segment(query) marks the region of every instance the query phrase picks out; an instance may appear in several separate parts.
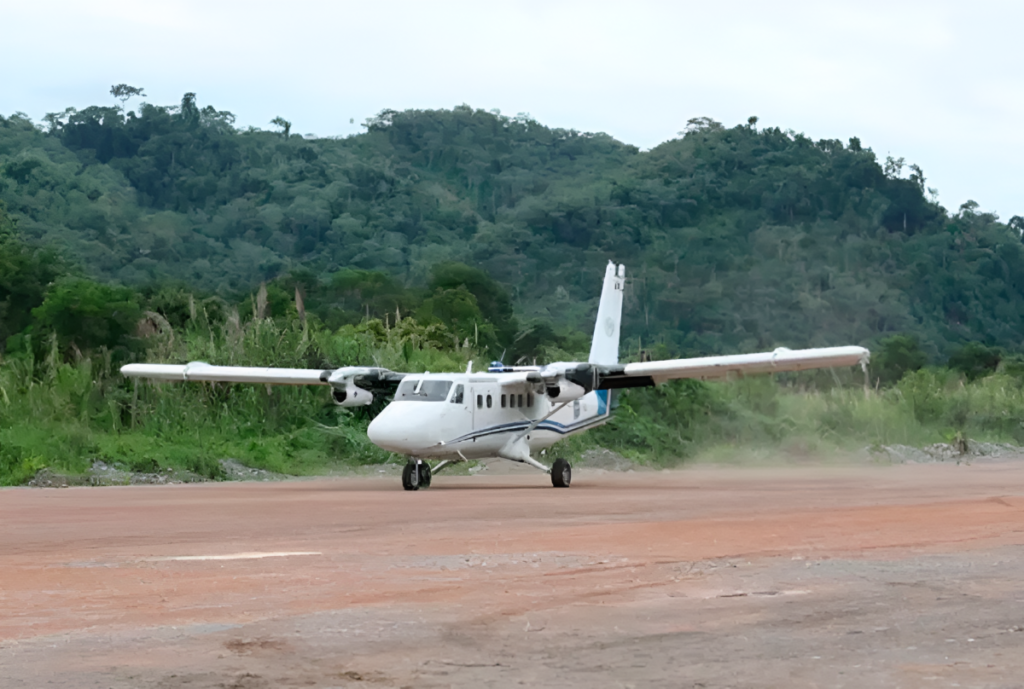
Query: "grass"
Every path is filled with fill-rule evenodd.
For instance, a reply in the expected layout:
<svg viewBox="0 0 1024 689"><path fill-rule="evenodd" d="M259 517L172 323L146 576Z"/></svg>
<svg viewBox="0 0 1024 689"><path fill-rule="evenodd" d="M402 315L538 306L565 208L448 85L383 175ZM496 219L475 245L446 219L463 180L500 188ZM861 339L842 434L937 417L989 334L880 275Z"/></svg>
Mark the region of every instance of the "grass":
<svg viewBox="0 0 1024 689"><path fill-rule="evenodd" d="M614 450L640 463L658 467L671 467L687 461L767 463L813 457L852 458L867 448L898 444L917 446L950 441L959 436L978 441L1024 444L1024 389L1019 378L999 373L969 383L946 369L928 369L908 374L894 388L868 391L840 383L821 391L801 386L799 376L782 383L766 376L728 383L673 382L655 389L635 390L623 397L615 418L606 426L563 446L566 454L577 456L595 445Z"/></svg>
<svg viewBox="0 0 1024 689"><path fill-rule="evenodd" d="M0 360L0 486L24 483L43 467L66 474L83 474L96 459L131 471L187 470L212 479L223 477L218 459L235 458L251 466L294 475L315 475L345 465L382 463L391 456L368 442L364 431L369 420L364 411L336 408L325 389L208 384L192 385L129 381L122 377L109 356L102 355L73 362L60 361L55 350L41 361L27 355ZM243 329L185 333L177 342L155 342L146 356L151 361L207 360L222 364L327 367L329 354L376 347L376 354L396 356L385 331L380 341L372 332L312 333L303 328L260 321ZM414 347L402 355L412 367L424 365L465 367L461 357L422 351Z"/></svg>
<svg viewBox="0 0 1024 689"><path fill-rule="evenodd" d="M123 379L110 355L102 353L73 362L60 361L55 346L40 360L27 355L0 360L0 485L23 484L44 467L60 473L81 474L96 460L132 471L187 470L212 479L223 477L218 460L231 457L253 467L294 475L313 475L397 460L370 443L364 433L370 418L365 410L338 409L321 388L135 382ZM608 425L562 442L549 453L575 458L592 447L605 447L646 465L666 468L687 461L769 463L780 457L850 456L866 447L896 444L919 446L960 437L995 442L1024 443L1024 392L1020 378L999 373L969 383L946 369L929 369L908 374L895 387L867 393L856 384L855 373L790 375L776 379L761 376L722 384L679 380L653 389L637 389L618 396L618 411ZM145 360L177 362L203 360L218 364L329 367L343 363L372 363L399 370L463 371L474 351L441 341L411 320L390 328L375 322L331 332L267 320L195 329L150 342Z"/></svg>

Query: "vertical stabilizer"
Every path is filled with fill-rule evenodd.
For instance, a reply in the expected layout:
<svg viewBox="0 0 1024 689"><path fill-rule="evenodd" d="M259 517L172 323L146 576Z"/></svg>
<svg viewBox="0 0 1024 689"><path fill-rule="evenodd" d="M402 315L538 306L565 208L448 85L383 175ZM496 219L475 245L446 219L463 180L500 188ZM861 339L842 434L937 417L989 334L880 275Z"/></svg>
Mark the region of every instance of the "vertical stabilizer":
<svg viewBox="0 0 1024 689"><path fill-rule="evenodd" d="M621 315L625 277L625 265L615 265L611 260L606 270L589 359L589 363L606 364L618 364Z"/></svg>

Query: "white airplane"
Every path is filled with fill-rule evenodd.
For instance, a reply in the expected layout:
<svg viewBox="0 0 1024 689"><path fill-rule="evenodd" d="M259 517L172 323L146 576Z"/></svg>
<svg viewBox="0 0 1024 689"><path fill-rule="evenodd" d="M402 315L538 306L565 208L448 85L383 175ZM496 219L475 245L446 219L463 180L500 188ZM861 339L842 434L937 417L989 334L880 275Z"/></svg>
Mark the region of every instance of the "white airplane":
<svg viewBox="0 0 1024 689"><path fill-rule="evenodd" d="M334 402L342 407L368 406L376 396L394 395L392 401L369 423L368 438L378 447L408 456L401 480L406 491L429 487L433 475L455 462L497 457L524 463L550 474L554 487L569 487L572 467L565 459L556 459L550 468L534 458L534 454L569 436L606 423L612 414L610 391L624 388L653 386L672 379L694 378L704 380L735 378L744 375L868 364L869 350L856 346L793 350L782 348L763 353L618 364L619 342L625 267L608 263L588 362L561 362L538 366L505 366L497 361L485 371L473 372L471 361L465 373L401 373L378 367L350 366L329 370L213 366L200 361L184 365L130 364L120 368L124 375L158 380L330 386ZM428 460L440 460L432 469Z"/></svg>

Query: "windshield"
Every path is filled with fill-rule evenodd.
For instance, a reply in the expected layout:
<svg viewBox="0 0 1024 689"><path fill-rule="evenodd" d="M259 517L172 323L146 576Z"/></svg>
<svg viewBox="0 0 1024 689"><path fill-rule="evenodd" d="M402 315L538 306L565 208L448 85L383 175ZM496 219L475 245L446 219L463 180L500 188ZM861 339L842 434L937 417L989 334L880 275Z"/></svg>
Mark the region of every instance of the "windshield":
<svg viewBox="0 0 1024 689"><path fill-rule="evenodd" d="M394 397L394 401L415 401L436 402L446 400L453 381L422 379L419 380L406 380L401 383Z"/></svg>

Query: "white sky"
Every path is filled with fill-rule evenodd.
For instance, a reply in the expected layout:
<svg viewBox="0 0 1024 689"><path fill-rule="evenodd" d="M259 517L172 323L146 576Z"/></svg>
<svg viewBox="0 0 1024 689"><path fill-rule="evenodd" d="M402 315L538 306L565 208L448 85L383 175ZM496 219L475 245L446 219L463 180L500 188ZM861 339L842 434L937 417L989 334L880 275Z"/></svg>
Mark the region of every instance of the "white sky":
<svg viewBox="0 0 1024 689"><path fill-rule="evenodd" d="M506 1L501 3L391 0L387 2L224 0L52 0L46 3L1 0L0 115L23 111L38 121L47 112L113 102L109 85L123 82L144 87L153 104L174 105L185 91L196 91L199 103L235 112L239 124L270 128L269 121L279 115L294 122L293 132L335 136L363 131L358 124L384 108L448 108L463 103L512 115L524 111L546 125L605 132L646 149L676 135L690 117L709 116L731 126L757 114L761 125L792 129L817 139L859 137L883 159L888 154L919 164L943 204L954 211L968 198L1005 219L1024 212L1024 93L1024 3L994 0L910 2L901 0L700 2Z"/></svg>

